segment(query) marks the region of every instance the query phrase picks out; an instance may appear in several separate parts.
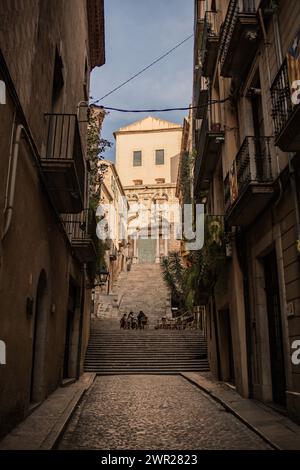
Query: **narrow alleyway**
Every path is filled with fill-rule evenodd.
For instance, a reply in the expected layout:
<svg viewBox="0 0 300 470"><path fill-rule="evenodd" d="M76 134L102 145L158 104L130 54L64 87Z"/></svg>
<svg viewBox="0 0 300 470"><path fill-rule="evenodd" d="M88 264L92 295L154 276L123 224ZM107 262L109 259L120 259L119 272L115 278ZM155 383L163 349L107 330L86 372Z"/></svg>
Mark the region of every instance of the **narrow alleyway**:
<svg viewBox="0 0 300 470"><path fill-rule="evenodd" d="M214 449L239 449L256 450L271 449L263 440L217 403L180 376L168 376L134 375L128 376L114 376L98 377L74 414L59 444L59 449L159 449L163 450Z"/></svg>

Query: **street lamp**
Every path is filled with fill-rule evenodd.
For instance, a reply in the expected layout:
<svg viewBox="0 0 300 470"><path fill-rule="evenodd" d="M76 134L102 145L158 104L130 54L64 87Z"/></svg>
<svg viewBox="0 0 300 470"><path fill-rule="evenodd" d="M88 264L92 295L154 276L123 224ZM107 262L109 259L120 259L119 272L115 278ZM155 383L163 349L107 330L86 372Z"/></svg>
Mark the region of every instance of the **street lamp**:
<svg viewBox="0 0 300 470"><path fill-rule="evenodd" d="M110 273L105 269L100 269L98 272L97 270L95 282L95 286L102 286L106 285L108 279L110 275Z"/></svg>

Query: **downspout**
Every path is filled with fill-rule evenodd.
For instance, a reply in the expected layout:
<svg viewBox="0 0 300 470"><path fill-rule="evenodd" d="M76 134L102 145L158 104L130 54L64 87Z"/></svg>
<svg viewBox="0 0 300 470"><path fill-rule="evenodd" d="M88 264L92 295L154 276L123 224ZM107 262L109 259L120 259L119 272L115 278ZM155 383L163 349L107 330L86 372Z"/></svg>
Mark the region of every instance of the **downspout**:
<svg viewBox="0 0 300 470"><path fill-rule="evenodd" d="M249 281L248 249L247 239L243 229L240 229L235 232L236 244L237 256L239 265L242 273L243 279L243 295L245 314L245 323L246 343L247 365L248 393L248 398L253 398L253 367L252 360L253 356L252 337L252 322L250 306L250 299L249 290L250 286Z"/></svg>
<svg viewBox="0 0 300 470"><path fill-rule="evenodd" d="M216 309L214 288L212 289L211 306L211 310L212 317L214 324L214 332L215 338L216 354L217 358L216 365L216 373L218 381L222 380L221 371L221 367L220 346L219 338L218 325L218 321Z"/></svg>
<svg viewBox="0 0 300 470"><path fill-rule="evenodd" d="M295 207L296 224L297 236L297 249L300 253L300 220L299 205L295 172L293 165L292 160L296 153L289 153L288 154L288 163L291 186L293 200ZM276 6L274 12L273 19L274 33L278 58L280 64L284 63L283 62L283 51L281 39L279 19L278 16L278 6Z"/></svg>
<svg viewBox="0 0 300 470"><path fill-rule="evenodd" d="M85 303L85 282L86 270L86 266L85 263L83 267L82 280L81 294L80 307L80 312L79 329L78 346L77 357L77 361L76 376L77 380L80 378L81 366L82 344L83 342L83 330Z"/></svg>
<svg viewBox="0 0 300 470"><path fill-rule="evenodd" d="M3 214L5 214L7 209L8 203L8 197L10 182L11 170L11 166L13 154L13 149L15 130L16 115L16 111L15 109L14 113L12 125L11 137L10 141L9 158L8 168L6 185L5 196L5 202L4 207Z"/></svg>
<svg viewBox="0 0 300 470"><path fill-rule="evenodd" d="M7 175L10 180L7 186L7 201L4 212L4 216L5 222L3 231L1 237L1 245L4 240L10 228L12 219L14 203L16 182L17 167L19 152L20 141L22 132L24 129L22 125L18 125L15 138L12 158L11 165L11 175Z"/></svg>

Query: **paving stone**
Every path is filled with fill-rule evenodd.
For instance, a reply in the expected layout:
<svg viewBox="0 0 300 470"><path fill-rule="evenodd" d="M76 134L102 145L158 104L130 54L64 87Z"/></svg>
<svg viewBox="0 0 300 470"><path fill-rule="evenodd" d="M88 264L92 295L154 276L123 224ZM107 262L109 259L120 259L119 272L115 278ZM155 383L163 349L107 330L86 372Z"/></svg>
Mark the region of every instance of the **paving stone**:
<svg viewBox="0 0 300 470"><path fill-rule="evenodd" d="M240 419L253 429L267 441L271 443L276 448L284 450L300 450L300 426L293 422L288 418L280 414L268 406L260 402L243 398L233 389L229 388L226 384L219 382L209 373L184 373L182 375L200 388L219 401Z"/></svg>
<svg viewBox="0 0 300 470"><path fill-rule="evenodd" d="M218 449L253 449L261 450L270 448L264 441L220 405L180 376L136 376L120 376L98 377L73 416L59 445L59 449L155 449L159 450Z"/></svg>

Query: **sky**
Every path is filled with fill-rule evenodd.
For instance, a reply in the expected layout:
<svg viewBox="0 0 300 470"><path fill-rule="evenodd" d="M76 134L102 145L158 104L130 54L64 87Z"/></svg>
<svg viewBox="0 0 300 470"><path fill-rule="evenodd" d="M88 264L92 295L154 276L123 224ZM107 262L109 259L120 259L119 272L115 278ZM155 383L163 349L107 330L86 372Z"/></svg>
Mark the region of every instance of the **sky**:
<svg viewBox="0 0 300 470"><path fill-rule="evenodd" d="M106 62L104 66L95 68L91 78L91 96L96 100L126 80L193 33L193 16L194 0L105 0L105 24ZM153 109L189 106L192 97L193 55L193 38L141 75L98 104L127 109ZM145 117L148 113L132 114L134 113L122 114L111 110L109 115L105 118L102 130L102 137L114 143L113 132L120 128ZM175 111L162 113L150 113L157 117L181 124L187 112ZM115 145L103 154L106 159L114 160Z"/></svg>

